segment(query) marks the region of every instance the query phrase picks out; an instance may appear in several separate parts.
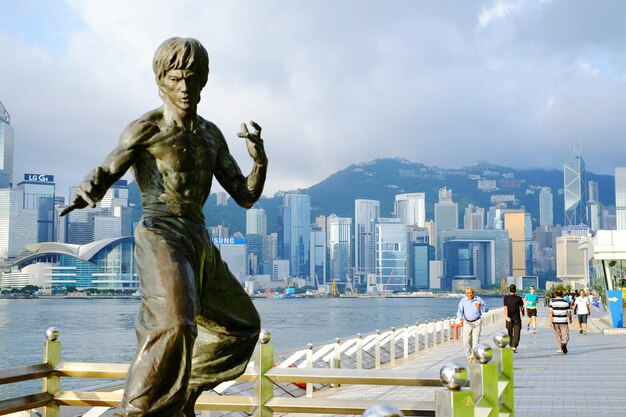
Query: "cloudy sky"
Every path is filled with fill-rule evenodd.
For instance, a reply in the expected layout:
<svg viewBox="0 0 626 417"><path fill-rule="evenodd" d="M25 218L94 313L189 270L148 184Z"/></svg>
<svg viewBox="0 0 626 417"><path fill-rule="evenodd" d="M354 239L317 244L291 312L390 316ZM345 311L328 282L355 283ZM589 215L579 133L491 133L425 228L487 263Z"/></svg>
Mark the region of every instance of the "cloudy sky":
<svg viewBox="0 0 626 417"><path fill-rule="evenodd" d="M265 193L310 186L352 163L393 156L440 167L463 167L481 160L516 167L561 168L579 142L589 171L612 174L615 166L625 165L626 101L626 2L557 0L415 1L294 1L164 1L0 0L0 99L10 113L15 131L15 174L20 180L25 172L54 174L61 195L116 147L119 134L130 121L161 104L151 69L152 54L162 41L172 36L197 37L209 51L211 72L198 109L201 115L219 125L245 174L252 167L242 139L236 137L241 122L254 120L261 124L271 165Z"/></svg>

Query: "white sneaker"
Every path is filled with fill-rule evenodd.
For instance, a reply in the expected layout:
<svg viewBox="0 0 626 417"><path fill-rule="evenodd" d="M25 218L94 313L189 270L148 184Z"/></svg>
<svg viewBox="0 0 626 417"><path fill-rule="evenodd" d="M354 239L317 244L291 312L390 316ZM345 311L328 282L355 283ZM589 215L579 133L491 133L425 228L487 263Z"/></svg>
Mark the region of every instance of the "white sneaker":
<svg viewBox="0 0 626 417"><path fill-rule="evenodd" d="M512 347L512 351L515 352L517 352L517 348L516 347Z"/></svg>

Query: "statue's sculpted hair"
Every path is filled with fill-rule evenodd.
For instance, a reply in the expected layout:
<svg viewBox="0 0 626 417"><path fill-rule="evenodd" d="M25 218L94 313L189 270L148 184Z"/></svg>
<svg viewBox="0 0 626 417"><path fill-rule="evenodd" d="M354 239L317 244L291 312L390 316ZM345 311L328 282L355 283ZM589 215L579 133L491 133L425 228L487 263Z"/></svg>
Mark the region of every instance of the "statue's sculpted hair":
<svg viewBox="0 0 626 417"><path fill-rule="evenodd" d="M200 77L202 87L206 84L209 71L209 60L207 51L198 40L191 38L187 38L173 37L163 42L159 47L155 53L153 63L153 69L157 83L160 84L161 80L167 71L174 69L180 69L184 70L193 69Z"/></svg>

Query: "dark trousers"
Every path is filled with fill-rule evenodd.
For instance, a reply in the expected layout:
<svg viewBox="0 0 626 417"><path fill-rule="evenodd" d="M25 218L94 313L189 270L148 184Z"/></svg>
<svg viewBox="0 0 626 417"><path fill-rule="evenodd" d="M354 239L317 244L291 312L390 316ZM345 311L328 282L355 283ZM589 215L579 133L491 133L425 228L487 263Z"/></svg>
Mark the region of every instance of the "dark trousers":
<svg viewBox="0 0 626 417"><path fill-rule="evenodd" d="M513 347L518 347L520 338L521 326L521 322L508 322L507 321L506 326L510 340L510 346Z"/></svg>

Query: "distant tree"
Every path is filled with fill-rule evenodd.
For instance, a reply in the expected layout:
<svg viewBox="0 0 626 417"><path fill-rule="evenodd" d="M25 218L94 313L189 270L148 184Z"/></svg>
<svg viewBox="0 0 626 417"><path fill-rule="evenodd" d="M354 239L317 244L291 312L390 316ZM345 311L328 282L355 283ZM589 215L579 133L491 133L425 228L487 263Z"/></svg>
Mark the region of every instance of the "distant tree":
<svg viewBox="0 0 626 417"><path fill-rule="evenodd" d="M20 293L28 295L32 295L40 289L40 287L33 285L26 285L19 290Z"/></svg>

